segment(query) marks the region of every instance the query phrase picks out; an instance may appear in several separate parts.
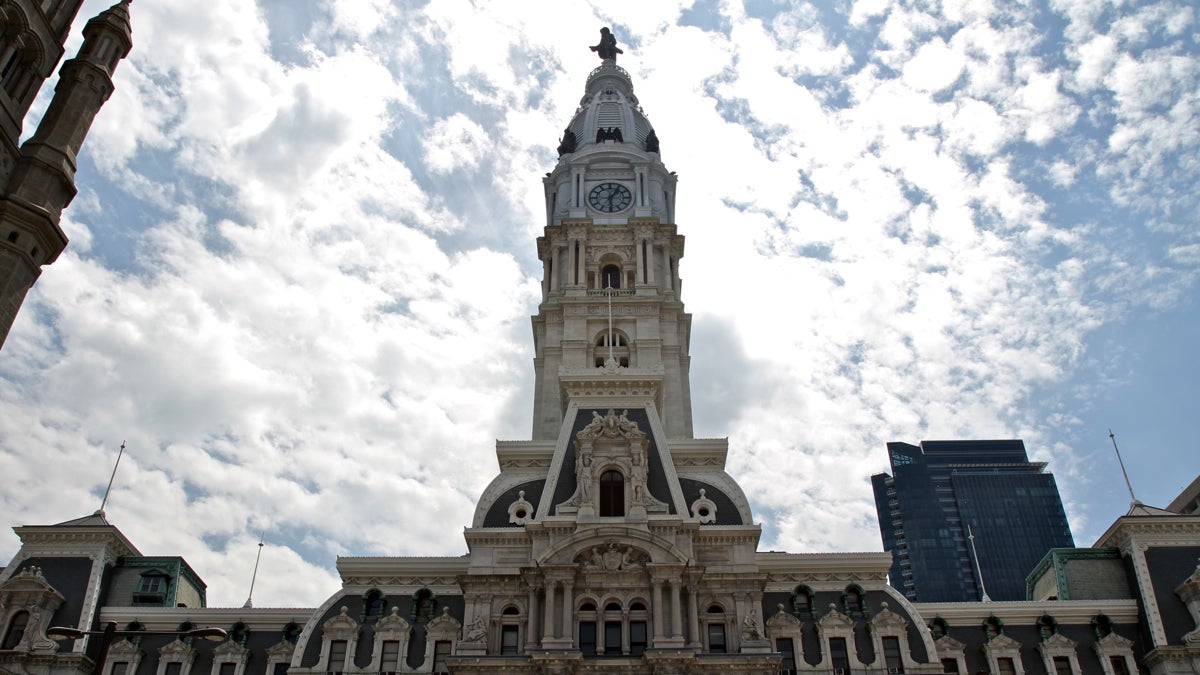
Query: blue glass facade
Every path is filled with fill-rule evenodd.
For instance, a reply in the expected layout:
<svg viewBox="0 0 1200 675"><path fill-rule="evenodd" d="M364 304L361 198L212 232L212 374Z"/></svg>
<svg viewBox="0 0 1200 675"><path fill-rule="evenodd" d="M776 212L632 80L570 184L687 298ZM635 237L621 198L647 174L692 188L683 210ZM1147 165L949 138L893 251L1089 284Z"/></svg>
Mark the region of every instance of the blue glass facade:
<svg viewBox="0 0 1200 675"><path fill-rule="evenodd" d="M1022 440L990 441L923 441L919 446L898 442L887 444L892 471L871 477L884 548L895 553L890 583L912 600L922 602L974 601L983 597L968 541L968 526L973 534L987 594L993 600L1025 600L1026 592L1025 578L1050 548L1075 546L1053 475L1045 471L1045 463L1029 461Z"/></svg>

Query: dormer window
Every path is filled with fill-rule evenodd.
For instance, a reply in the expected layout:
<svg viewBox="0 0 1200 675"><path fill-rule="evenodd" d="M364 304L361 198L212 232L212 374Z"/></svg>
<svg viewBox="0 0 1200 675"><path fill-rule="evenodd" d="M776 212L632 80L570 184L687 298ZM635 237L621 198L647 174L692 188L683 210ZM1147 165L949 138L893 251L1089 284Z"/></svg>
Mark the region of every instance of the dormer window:
<svg viewBox="0 0 1200 675"><path fill-rule="evenodd" d="M170 580L170 576L160 570L150 570L143 573L134 592L132 600L135 606L161 606L165 604L167 592Z"/></svg>

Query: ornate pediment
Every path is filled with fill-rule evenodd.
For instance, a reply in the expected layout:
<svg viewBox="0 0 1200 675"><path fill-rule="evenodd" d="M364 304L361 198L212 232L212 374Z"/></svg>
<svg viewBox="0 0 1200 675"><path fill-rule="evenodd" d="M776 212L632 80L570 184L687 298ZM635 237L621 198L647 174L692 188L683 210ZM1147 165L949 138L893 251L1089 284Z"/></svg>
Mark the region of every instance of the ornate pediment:
<svg viewBox="0 0 1200 675"><path fill-rule="evenodd" d="M290 662L295 650L295 645L288 640L284 639L265 650L269 659L278 662Z"/></svg>
<svg viewBox="0 0 1200 675"><path fill-rule="evenodd" d="M339 611L338 616L331 618L322 625L322 633L332 639L340 639L349 640L356 636L359 631L359 624L348 615L348 607L342 606Z"/></svg>
<svg viewBox="0 0 1200 675"><path fill-rule="evenodd" d="M1003 634L999 634L990 638L983 647L984 651L1020 650L1021 643Z"/></svg>
<svg viewBox="0 0 1200 675"><path fill-rule="evenodd" d="M1046 649L1056 650L1054 649L1073 650L1077 647L1077 642L1066 637L1059 633L1055 633L1046 639L1039 644Z"/></svg>
<svg viewBox="0 0 1200 675"><path fill-rule="evenodd" d="M434 639L452 639L457 637L462 627L461 623L449 614L449 608L444 607L441 615L431 620L428 624L426 628L427 635Z"/></svg>
<svg viewBox="0 0 1200 675"><path fill-rule="evenodd" d="M830 611L817 622L820 627L825 628L840 628L853 629L854 622L846 615L838 611L836 604L829 604Z"/></svg>
<svg viewBox="0 0 1200 675"><path fill-rule="evenodd" d="M767 619L766 624L767 628L779 628L798 627L802 626L802 622L795 616L789 612L785 611L785 606L782 604L777 604L777 612Z"/></svg>
<svg viewBox="0 0 1200 675"><path fill-rule="evenodd" d="M871 619L870 624L876 632L904 632L908 623L903 617L890 610L887 602L882 602L880 611Z"/></svg>
<svg viewBox="0 0 1200 675"><path fill-rule="evenodd" d="M250 651L232 640L225 640L212 651L212 655L219 657L221 656L226 657L227 661L233 658L245 658L250 656Z"/></svg>
<svg viewBox="0 0 1200 675"><path fill-rule="evenodd" d="M963 653L965 649L966 645L959 641L948 635L944 635L933 642L939 656L950 656Z"/></svg>
<svg viewBox="0 0 1200 675"><path fill-rule="evenodd" d="M399 607L393 606L389 615L379 620L376 625L375 632L377 639L398 639L403 636L407 636L411 630L411 625L403 618L399 616Z"/></svg>
<svg viewBox="0 0 1200 675"><path fill-rule="evenodd" d="M1095 643L1094 647L1116 651L1117 650L1125 650L1132 649L1133 645L1132 641L1114 632L1112 632L1100 639Z"/></svg>
<svg viewBox="0 0 1200 675"><path fill-rule="evenodd" d="M189 661L196 656L197 651L178 638L159 649L159 660L164 662L168 661L185 662Z"/></svg>

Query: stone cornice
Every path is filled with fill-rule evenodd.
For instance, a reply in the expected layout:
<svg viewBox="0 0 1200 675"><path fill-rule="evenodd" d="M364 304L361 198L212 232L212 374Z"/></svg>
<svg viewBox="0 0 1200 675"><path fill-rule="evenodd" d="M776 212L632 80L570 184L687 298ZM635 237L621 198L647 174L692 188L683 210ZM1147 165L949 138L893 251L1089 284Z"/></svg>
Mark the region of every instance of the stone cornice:
<svg viewBox="0 0 1200 675"><path fill-rule="evenodd" d="M455 576L467 572L470 560L468 555L452 557L338 557L336 566L345 586L371 584L373 579L379 586L392 585L394 580L401 580L398 585L409 585L405 580L415 578L424 578L435 579L448 578L452 580Z"/></svg>
<svg viewBox="0 0 1200 675"><path fill-rule="evenodd" d="M28 557L35 557L42 551L57 553L66 550L73 552L81 545L96 545L101 544L109 547L114 556L142 556L140 552L115 526L51 526L23 526L12 528L20 539Z"/></svg>
<svg viewBox="0 0 1200 675"><path fill-rule="evenodd" d="M1200 533L1200 515L1164 515L1160 516L1123 516L1117 519L1094 544L1094 548L1117 547L1126 552L1132 539L1136 538L1141 543L1148 543L1168 546L1185 545L1194 545Z"/></svg>
<svg viewBox="0 0 1200 675"><path fill-rule="evenodd" d="M105 607L100 614L100 624L111 621L123 626L135 620L146 626L146 630L174 630L186 620L200 627L212 626L227 628L241 620L251 631L278 631L291 621L303 627L316 610L312 608L178 608L156 607Z"/></svg>
<svg viewBox="0 0 1200 675"><path fill-rule="evenodd" d="M990 615L994 615L1006 623L1033 625L1042 615L1048 614L1061 623L1086 624L1099 614L1104 614L1116 623L1136 623L1138 619L1138 602L1133 599L1109 599L1103 600L1039 601L1006 601L939 603L912 603L926 623L939 616L952 626L977 625Z"/></svg>

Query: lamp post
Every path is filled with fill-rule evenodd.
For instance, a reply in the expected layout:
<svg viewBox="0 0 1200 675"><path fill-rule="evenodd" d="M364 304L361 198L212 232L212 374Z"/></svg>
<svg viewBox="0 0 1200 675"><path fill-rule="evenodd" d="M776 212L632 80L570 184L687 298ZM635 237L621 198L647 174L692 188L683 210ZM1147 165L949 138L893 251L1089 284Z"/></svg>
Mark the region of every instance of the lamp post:
<svg viewBox="0 0 1200 675"><path fill-rule="evenodd" d="M186 631L172 630L117 630L116 622L107 622L102 631L88 631L67 627L49 627L46 632L48 637L57 641L76 640L89 636L100 636L100 647L93 671L93 675L103 675L103 669L110 646L115 639L120 638L169 635L184 638L200 638L219 642L228 638L228 632L218 627L203 627Z"/></svg>

